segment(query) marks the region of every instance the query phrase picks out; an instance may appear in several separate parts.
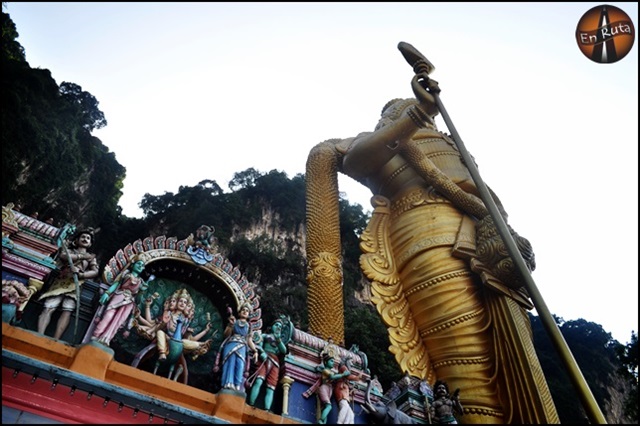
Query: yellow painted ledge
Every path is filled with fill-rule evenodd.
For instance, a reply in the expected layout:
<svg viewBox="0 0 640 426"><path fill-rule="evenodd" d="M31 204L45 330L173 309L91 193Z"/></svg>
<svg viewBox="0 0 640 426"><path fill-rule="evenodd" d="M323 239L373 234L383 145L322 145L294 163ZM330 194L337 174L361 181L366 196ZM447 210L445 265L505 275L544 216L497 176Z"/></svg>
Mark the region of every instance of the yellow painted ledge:
<svg viewBox="0 0 640 426"><path fill-rule="evenodd" d="M2 347L7 350L84 375L170 403L233 423L254 424L300 424L301 422L249 406L242 396L223 392L214 394L174 381L150 373L115 361L111 351L102 349L98 345L92 344L83 345L77 348L60 341L46 337L34 332L15 327L2 322Z"/></svg>
<svg viewBox="0 0 640 426"><path fill-rule="evenodd" d="M21 354L56 366L62 368L69 369L75 356L76 349L69 345L51 338L44 337L36 333L12 326L5 322L2 322L2 347L13 352Z"/></svg>

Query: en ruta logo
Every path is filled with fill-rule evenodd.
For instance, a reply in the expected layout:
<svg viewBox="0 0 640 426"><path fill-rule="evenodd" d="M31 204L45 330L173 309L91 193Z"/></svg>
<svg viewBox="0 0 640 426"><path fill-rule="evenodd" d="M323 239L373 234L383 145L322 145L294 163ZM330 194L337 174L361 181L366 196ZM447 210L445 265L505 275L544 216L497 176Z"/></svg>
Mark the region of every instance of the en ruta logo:
<svg viewBox="0 0 640 426"><path fill-rule="evenodd" d="M579 48L585 56L595 62L602 63L613 63L619 61L627 55L633 46L635 38L635 29L629 16L619 8L609 5L601 5L592 8L583 15L578 24L576 31L576 38Z"/></svg>

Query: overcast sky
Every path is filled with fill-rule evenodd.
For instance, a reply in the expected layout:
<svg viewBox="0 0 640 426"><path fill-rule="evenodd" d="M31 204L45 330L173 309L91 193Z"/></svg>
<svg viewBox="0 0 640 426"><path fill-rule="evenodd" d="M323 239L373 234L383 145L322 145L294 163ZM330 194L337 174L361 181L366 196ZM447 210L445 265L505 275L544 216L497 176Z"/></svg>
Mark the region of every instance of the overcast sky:
<svg viewBox="0 0 640 426"><path fill-rule="evenodd" d="M499 195L509 214L509 224L533 243L538 267L532 275L550 311L566 320L582 318L600 324L623 344L638 327L638 71L637 40L628 56L613 64L598 64L583 56L574 37L581 16L599 3L91 3L8 3L5 9L15 23L30 66L49 69L57 83L73 82L96 97L109 125L94 132L127 170L121 205L126 216L142 217L138 204L145 193L160 195L210 178L225 190L234 173L252 167L261 172L284 171L290 177L304 172L308 153L316 144L330 138L346 138L374 128L384 103L395 97L412 97L410 82L413 72L396 47L401 40L413 44L437 67L431 76L440 83L442 100L466 146L478 164L482 178ZM340 187L350 201L370 210L370 192L346 176L340 178ZM637 31L638 3L612 3L630 16ZM440 118L438 128L448 131Z"/></svg>

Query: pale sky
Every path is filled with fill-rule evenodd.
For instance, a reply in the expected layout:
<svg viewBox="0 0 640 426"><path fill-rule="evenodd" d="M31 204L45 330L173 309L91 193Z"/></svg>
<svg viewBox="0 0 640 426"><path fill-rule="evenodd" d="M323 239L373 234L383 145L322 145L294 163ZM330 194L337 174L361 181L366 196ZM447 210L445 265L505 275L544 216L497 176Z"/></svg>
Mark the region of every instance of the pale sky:
<svg viewBox="0 0 640 426"><path fill-rule="evenodd" d="M638 326L638 42L624 59L612 64L593 63L579 51L574 33L582 15L598 3L55 3L9 2L5 9L15 23L30 66L49 69L57 83L73 82L96 97L109 125L94 132L128 171L120 204L128 217L142 217L138 204L145 193L161 195L211 178L225 190L234 173L252 167L262 172L278 169L290 177L305 172L306 157L315 145L327 139L349 137L374 128L383 105L392 98L413 96L409 85L413 72L396 47L401 40L414 45L436 66L432 77L440 83L442 100L467 149L474 156L483 180L499 195L509 215L509 225L532 242L538 268L531 274L550 311L566 320L582 318L602 325L616 339L625 344ZM350 201L370 210L368 190L349 178L341 176L340 187ZM638 3L612 3L630 16L637 32ZM449 132L439 118L439 129Z"/></svg>

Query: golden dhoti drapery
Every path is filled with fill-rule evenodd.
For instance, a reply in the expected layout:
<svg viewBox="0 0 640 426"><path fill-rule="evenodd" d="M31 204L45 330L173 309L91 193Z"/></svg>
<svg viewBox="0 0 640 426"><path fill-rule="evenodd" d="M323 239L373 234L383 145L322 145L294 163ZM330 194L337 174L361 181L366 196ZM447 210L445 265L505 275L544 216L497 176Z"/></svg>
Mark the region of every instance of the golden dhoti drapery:
<svg viewBox="0 0 640 426"><path fill-rule="evenodd" d="M484 284L479 275L472 271L469 260L454 256L454 252L471 253L474 243L474 224L451 204L432 190L420 188L398 197L391 203L383 197L376 197L377 206L363 239L362 247L365 253L361 262L364 272L372 281L373 300L389 329L392 349L403 370L433 383L437 378L446 381L451 389L459 388L464 414L460 423L557 423L558 419L532 344L526 311L510 297Z"/></svg>
<svg viewBox="0 0 640 426"><path fill-rule="evenodd" d="M395 216L396 210L392 205L390 231L390 243L396 258L400 281L421 339L424 344L437 377L446 379L450 389L464 388L463 405L468 409L474 408L483 410L489 415L486 420L495 417L495 421L502 422L502 409L497 397L497 378L492 354L493 350L490 317L486 309L482 286L471 272L466 261L452 257L452 249L460 227L462 215L448 201L415 207ZM470 420L465 414L465 422Z"/></svg>

